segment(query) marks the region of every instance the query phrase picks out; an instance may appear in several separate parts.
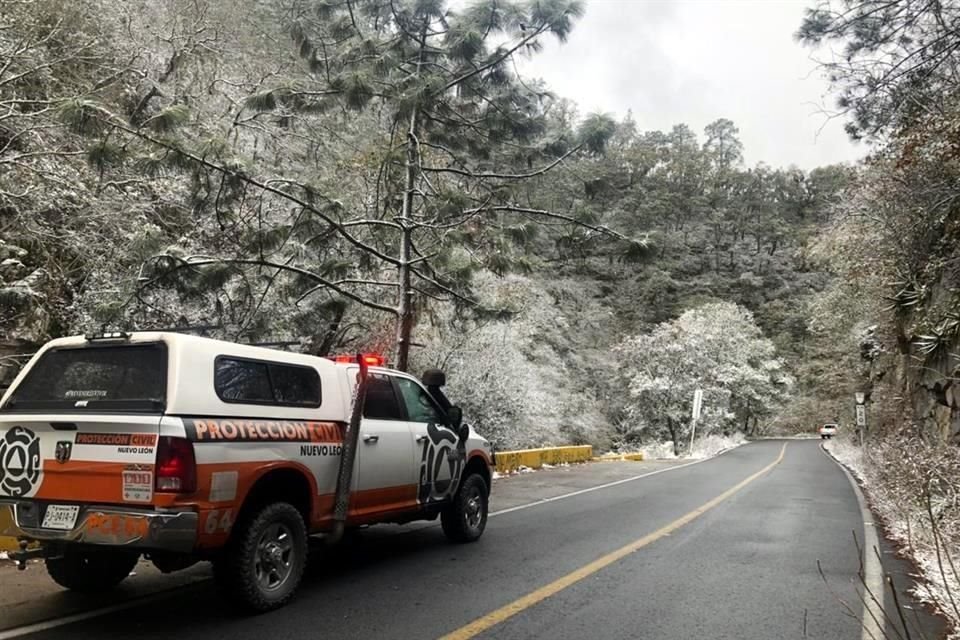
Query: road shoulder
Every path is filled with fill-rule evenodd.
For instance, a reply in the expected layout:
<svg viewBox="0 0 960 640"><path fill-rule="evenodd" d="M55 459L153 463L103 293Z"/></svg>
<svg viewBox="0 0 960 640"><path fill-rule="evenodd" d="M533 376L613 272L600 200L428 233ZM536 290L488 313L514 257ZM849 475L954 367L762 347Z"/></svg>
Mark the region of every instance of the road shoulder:
<svg viewBox="0 0 960 640"><path fill-rule="evenodd" d="M865 625L863 638L882 637L917 637L934 639L946 637L948 628L946 620L930 607L919 602L913 594L919 591L918 579L920 572L904 549L886 532L884 523L873 508L869 488L864 486L855 473L832 454L827 447L821 446L821 451L844 471L857 496L864 514L866 538L863 542L865 554L864 565L870 590L879 594L875 602L869 598L863 611L866 617L872 616L880 618L881 612L885 623L883 633L876 631L874 625ZM873 614L866 614L869 608ZM902 611L897 611L898 603Z"/></svg>

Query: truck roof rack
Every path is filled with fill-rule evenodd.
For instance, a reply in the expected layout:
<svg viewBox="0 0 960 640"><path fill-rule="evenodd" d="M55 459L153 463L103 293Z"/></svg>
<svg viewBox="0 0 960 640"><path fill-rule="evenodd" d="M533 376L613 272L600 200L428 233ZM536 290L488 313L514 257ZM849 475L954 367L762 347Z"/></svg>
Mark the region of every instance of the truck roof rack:
<svg viewBox="0 0 960 640"><path fill-rule="evenodd" d="M296 345L298 346L302 343L299 341L264 341L244 343L251 346L270 347L281 347L285 349L287 347Z"/></svg>

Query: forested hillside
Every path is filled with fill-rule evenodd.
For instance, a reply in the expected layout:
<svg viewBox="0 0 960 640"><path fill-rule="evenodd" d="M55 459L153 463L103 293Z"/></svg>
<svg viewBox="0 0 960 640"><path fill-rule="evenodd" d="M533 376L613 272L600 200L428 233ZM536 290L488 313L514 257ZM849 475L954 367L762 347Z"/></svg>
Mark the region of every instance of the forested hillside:
<svg viewBox="0 0 960 640"><path fill-rule="evenodd" d="M516 5L480 2L453 11L441 0L412 3L275 0L241 4L232 0L115 3L0 0L0 318L3 377L8 383L27 354L51 337L107 328L178 329L237 341L267 343L320 355L359 350L385 351L399 368L445 367L470 419L503 446L586 441L605 447L684 438L690 389L709 384L707 430L761 432L773 426L807 431L823 414L810 397L835 387L834 355L847 346L816 332L838 318L828 297L837 285L822 257L820 234L853 173L847 168L746 167L736 125L720 116L701 133L679 123L669 131L644 131L642 113L619 121L608 115L580 113L576 105L516 71L515 56L535 54L545 38L566 38L584 8L565 0ZM733 361L721 353L742 347L745 355Z"/></svg>

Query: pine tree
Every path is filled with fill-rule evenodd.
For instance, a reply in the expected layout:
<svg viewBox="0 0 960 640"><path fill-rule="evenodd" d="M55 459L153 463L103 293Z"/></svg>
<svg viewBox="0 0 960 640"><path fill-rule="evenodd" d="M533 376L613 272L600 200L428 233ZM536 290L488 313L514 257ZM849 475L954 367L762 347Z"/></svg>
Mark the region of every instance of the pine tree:
<svg viewBox="0 0 960 640"><path fill-rule="evenodd" d="M302 299L321 291L395 317L396 367L406 369L416 313L428 300L448 302L484 312L469 292L470 275L480 267L498 273L525 266L525 243L539 224L572 226L613 242L623 253L642 254L643 243L565 210L538 207L527 188L577 153L600 154L616 128L608 116L589 117L578 131L548 129L545 113L553 97L519 77L512 63L516 54L536 52L544 37L566 38L583 9L575 0L548 0L523 5L485 0L454 13L444 1L316 0L293 3L281 16L302 64L299 70L249 96L235 120L263 117L260 128L309 154L319 154L322 141L310 138L317 124L347 127L364 143L353 171L332 180L330 168L319 161L313 169L287 172L283 165L268 171L262 157L250 161L237 146L175 137L175 126L183 113L181 105L170 105L141 123L123 122L92 104L74 104L63 113L69 121L96 134L123 132L154 147L151 158L195 173L199 183L218 177L203 193L216 192L216 204L233 206L232 218L247 220L233 256L181 256L159 262L160 274L196 275L201 267L267 268L292 274ZM266 254L291 238L299 241L299 254L270 259ZM278 223L279 200L294 207L293 219ZM264 200L272 202L273 214L243 212L263 205ZM350 158L333 156L327 165L351 162Z"/></svg>

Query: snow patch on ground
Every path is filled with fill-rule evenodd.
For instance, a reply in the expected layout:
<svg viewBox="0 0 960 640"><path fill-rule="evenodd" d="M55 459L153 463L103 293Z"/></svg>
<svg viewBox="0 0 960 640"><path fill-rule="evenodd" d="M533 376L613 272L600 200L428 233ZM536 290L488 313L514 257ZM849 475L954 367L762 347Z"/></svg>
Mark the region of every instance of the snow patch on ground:
<svg viewBox="0 0 960 640"><path fill-rule="evenodd" d="M688 457L694 459L701 459L713 457L728 450L742 445L748 442L745 436L741 433L737 433L731 436L713 435L709 435L700 440L696 440L694 444L693 450Z"/></svg>
<svg viewBox="0 0 960 640"><path fill-rule="evenodd" d="M522 474L528 474L541 470L522 465L515 470L504 472L493 471L492 480L496 480ZM552 465L545 464L540 468L547 469L552 469L556 467ZM569 466L566 464L556 466Z"/></svg>
<svg viewBox="0 0 960 640"><path fill-rule="evenodd" d="M824 446L832 456L848 468L859 481L864 485L868 484L864 471L864 462L862 449L845 440L833 439L824 441Z"/></svg>
<svg viewBox="0 0 960 640"><path fill-rule="evenodd" d="M695 440L692 453L688 456L675 456L674 451L674 445L672 441L652 444L639 448L636 452L642 453L645 459L656 460L685 458L692 459L706 459L717 455L725 451L744 444L748 441L743 434L738 433L731 436L711 435Z"/></svg>
<svg viewBox="0 0 960 640"><path fill-rule="evenodd" d="M672 440L667 442L655 443L641 447L635 451L626 451L623 453L641 453L645 459L649 460L664 459L675 459Z"/></svg>
<svg viewBox="0 0 960 640"><path fill-rule="evenodd" d="M949 640L960 640L960 611L956 611L960 603L960 578L950 565L960 570L960 554L958 548L940 548L938 557L938 546L934 542L934 535L929 516L921 506L905 504L881 483L869 458L860 447L845 439L831 439L824 443L825 449L837 460L849 469L862 485L873 512L882 520L889 535L899 546L902 553L913 559L924 579L913 590L912 595L920 601L934 606L949 620L953 630Z"/></svg>

